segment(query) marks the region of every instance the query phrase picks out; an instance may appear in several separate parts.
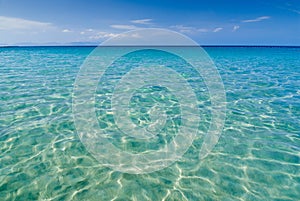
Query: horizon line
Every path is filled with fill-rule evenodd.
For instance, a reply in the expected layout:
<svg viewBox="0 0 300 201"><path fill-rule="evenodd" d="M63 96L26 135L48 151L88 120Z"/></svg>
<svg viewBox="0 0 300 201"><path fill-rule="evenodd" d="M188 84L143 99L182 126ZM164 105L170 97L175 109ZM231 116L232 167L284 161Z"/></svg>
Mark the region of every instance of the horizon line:
<svg viewBox="0 0 300 201"><path fill-rule="evenodd" d="M300 48L300 45L113 45L107 46L103 45L71 45L67 44L65 45L61 44L63 45L0 45L0 48L21 48L40 47L255 47L253 48L257 47L276 48Z"/></svg>

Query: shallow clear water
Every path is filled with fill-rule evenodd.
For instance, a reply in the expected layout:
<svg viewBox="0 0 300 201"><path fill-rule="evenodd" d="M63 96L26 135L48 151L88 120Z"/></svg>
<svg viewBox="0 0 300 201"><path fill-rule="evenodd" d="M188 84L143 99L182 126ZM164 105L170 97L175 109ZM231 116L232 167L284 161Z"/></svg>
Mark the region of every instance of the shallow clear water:
<svg viewBox="0 0 300 201"><path fill-rule="evenodd" d="M209 156L202 160L197 160L202 141L200 135L181 159L167 168L153 173L137 175L117 172L103 166L87 151L77 135L72 115L72 97L73 85L81 64L93 49L89 47L35 47L31 48L0 48L0 200L297 200L300 196L300 55L300 48L233 48L227 47L205 48L215 63L223 80L227 97L227 113L225 127L218 143ZM169 104L173 104L174 111L169 112L175 116L169 119L165 131L172 134L159 136L158 140L162 143L168 142L176 131L178 108L177 100L165 89L141 89L131 101L132 107L140 103L145 109L154 102L163 100ZM113 124L110 116L103 113L101 109L106 104L104 95L112 89L99 87L97 91L97 115L100 127L109 130ZM141 142L135 143L120 139L116 135L113 139L116 146L135 152L160 148L160 143L145 144ZM201 79L192 82L199 91L199 101L209 108L209 98ZM142 126L148 122L148 116L144 109L133 114L132 121ZM208 110L202 110L201 115L202 122L200 127L204 132L207 128L210 117ZM166 56L151 54L157 62L176 62ZM144 91L155 92L156 96L137 96ZM113 82L112 79L102 79L98 84ZM113 77L120 72L108 75Z"/></svg>

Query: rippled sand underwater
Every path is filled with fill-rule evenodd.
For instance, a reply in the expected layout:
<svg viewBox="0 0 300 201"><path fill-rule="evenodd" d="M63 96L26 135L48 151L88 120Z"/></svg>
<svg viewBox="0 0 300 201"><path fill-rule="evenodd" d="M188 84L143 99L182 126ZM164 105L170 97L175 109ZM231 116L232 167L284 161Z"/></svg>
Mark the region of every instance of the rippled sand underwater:
<svg viewBox="0 0 300 201"><path fill-rule="evenodd" d="M153 173L136 175L117 172L103 166L87 151L77 135L72 114L72 97L73 85L81 64L94 48L88 47L34 47L30 48L0 48L0 200L295 200L300 199L300 48L275 48L209 47L205 49L216 64L224 83L227 99L227 115L223 132L218 143L209 156L202 160L197 159L202 142L202 136L196 139L193 144L179 161L164 169ZM171 134L159 136L160 143L168 143L177 129L178 101L164 90L155 88L141 89L132 100L131 107L140 104L146 108L153 102L163 100L175 107L171 114L175 116L169 120L165 133ZM105 106L107 96L102 95L112 90L109 88L98 88L96 111L100 127L109 130L113 124L112 117L102 112L101 108ZM210 116L205 107L209 108L209 97L201 79L195 83L199 90L199 100L203 107L200 127L204 132L209 124ZM135 152L161 148L159 143L145 144L120 139L116 136L112 140L117 147ZM133 121L137 124L147 124L147 113L137 110L138 114L133 114ZM137 96L144 91L153 92L156 96ZM158 62L171 61L161 55L156 55ZM113 80L99 80L106 83Z"/></svg>

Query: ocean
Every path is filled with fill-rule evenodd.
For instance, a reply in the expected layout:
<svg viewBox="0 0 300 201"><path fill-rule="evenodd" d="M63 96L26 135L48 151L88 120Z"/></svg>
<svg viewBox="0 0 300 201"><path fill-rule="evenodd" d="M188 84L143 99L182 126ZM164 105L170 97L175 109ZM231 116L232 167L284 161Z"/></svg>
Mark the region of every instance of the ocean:
<svg viewBox="0 0 300 201"><path fill-rule="evenodd" d="M291 201L300 199L300 47L238 47L204 47L219 72L223 82L226 95L226 116L223 129L217 143L204 159L198 158L205 134L208 130L212 118L210 95L203 78L195 76L189 65L164 52L147 50L128 55L114 63L99 81L95 94L95 114L100 129L106 131L106 137L117 149L136 154L161 149L174 139L182 123L179 99L164 86L140 87L129 100L132 113L130 117L132 122L142 128L149 126L152 118L165 117L164 123L153 140L144 140L141 136L127 136L124 132L118 131L110 106L114 88L130 67L129 60L136 66L145 65L145 58L148 63L155 62L159 65L172 66L187 80L195 92L200 118L198 134L180 158L164 167L148 173L135 174L119 171L96 159L97 150L91 150L81 139L75 124L72 104L74 87L78 73L85 60L95 47L4 47L0 49L0 200L138 200L270 200ZM164 104L165 111L151 116L148 111L158 102ZM135 141L135 137L142 138Z"/></svg>

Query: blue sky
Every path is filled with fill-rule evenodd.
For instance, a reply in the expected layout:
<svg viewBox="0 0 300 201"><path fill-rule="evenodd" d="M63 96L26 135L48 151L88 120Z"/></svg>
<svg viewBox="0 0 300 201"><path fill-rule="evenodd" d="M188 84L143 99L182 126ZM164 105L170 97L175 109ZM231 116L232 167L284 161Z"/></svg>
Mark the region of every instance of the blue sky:
<svg viewBox="0 0 300 201"><path fill-rule="evenodd" d="M119 33L133 29L150 27L165 28L180 32L190 37L202 45L300 45L300 0L217 0L195 1L187 0L183 1L169 0L134 0L128 1L120 0L25 0L0 0L0 45L29 44L97 44L106 39Z"/></svg>

